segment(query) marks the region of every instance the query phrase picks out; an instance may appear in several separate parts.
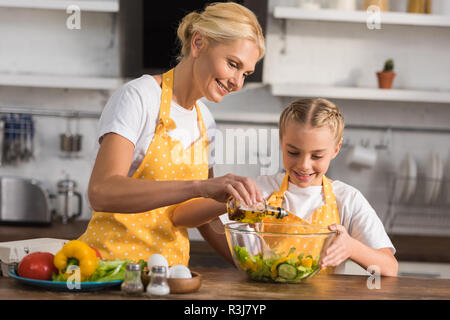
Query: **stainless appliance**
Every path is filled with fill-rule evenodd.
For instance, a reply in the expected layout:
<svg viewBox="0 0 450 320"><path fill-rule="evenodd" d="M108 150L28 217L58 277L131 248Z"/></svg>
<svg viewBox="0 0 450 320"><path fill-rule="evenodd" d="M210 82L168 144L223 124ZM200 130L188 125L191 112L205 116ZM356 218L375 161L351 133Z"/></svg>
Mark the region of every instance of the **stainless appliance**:
<svg viewBox="0 0 450 320"><path fill-rule="evenodd" d="M38 180L18 177L1 176L0 179L0 223L14 223L37 224L50 224L52 221L52 217L50 205L49 194Z"/></svg>
<svg viewBox="0 0 450 320"><path fill-rule="evenodd" d="M57 184L58 189L57 198L57 205L58 207L57 212L61 217L63 225L64 224L68 223L69 219L73 219L80 216L82 213L82 195L76 191L77 185L75 181L68 179L60 180ZM76 199L78 204L78 208L76 212L74 212L73 205L74 199Z"/></svg>

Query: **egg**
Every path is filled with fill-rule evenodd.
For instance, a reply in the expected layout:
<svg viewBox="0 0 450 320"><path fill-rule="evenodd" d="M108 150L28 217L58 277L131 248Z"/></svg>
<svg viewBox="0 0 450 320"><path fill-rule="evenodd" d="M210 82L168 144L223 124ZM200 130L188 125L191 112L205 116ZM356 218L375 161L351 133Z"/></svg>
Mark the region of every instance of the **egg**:
<svg viewBox="0 0 450 320"><path fill-rule="evenodd" d="M152 267L155 266L162 266L166 267L166 271L168 268L168 263L166 259L163 255L159 254L154 254L150 256L147 262L148 269L151 271Z"/></svg>
<svg viewBox="0 0 450 320"><path fill-rule="evenodd" d="M192 276L189 268L183 265L175 265L169 268L169 278L181 278L185 279L192 278Z"/></svg>

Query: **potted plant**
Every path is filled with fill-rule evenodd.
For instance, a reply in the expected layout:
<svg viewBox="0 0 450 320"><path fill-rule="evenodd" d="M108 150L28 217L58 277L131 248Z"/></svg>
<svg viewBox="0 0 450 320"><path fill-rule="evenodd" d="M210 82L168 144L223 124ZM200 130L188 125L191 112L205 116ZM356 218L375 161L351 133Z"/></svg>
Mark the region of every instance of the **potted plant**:
<svg viewBox="0 0 450 320"><path fill-rule="evenodd" d="M392 87L393 80L396 75L397 74L393 71L394 67L394 63L392 59L388 59L385 63L383 71L377 73L379 88L384 89L391 89Z"/></svg>

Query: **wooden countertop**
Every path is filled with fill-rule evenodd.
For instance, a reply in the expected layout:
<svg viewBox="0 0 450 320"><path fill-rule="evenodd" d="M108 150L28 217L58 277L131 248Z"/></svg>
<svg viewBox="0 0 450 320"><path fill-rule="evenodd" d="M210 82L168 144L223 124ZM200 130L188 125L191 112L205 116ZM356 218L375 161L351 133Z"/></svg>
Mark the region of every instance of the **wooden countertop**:
<svg viewBox="0 0 450 320"><path fill-rule="evenodd" d="M398 261L409 261L432 262L446 263L450 262L450 237L413 236L409 235L392 235L390 238L397 250L396 257ZM59 222L55 222L49 226L30 226L8 225L0 225L0 242L37 238L47 238L74 239L79 237L85 230L89 221L77 220L64 225ZM197 254L205 254L210 255L215 253L205 241L191 241L191 253Z"/></svg>
<svg viewBox="0 0 450 320"><path fill-rule="evenodd" d="M401 300L420 299L447 300L450 296L450 279L439 279L396 277L380 277L380 289L369 289L367 286L368 276L332 275L319 275L303 283L297 284L283 284L261 283L248 280L245 274L235 269L197 268L192 270L199 272L202 276L202 285L197 292L185 294L170 294L162 299L169 300L232 300L237 302L241 300L340 300ZM0 300L29 300L33 299L46 300L93 300L152 299L146 296L135 298L126 297L121 294L120 287L116 287L94 292L61 292L48 290L23 284L12 278L0 278Z"/></svg>

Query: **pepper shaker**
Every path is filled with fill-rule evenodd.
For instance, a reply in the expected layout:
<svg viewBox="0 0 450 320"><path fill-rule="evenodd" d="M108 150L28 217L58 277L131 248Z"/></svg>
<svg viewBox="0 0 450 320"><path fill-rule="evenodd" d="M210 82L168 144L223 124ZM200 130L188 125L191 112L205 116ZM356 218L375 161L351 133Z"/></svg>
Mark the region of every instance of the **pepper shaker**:
<svg viewBox="0 0 450 320"><path fill-rule="evenodd" d="M130 263L126 265L125 275L124 280L121 285L121 289L125 295L132 296L139 296L143 294L144 288L141 278L141 270L139 264Z"/></svg>

